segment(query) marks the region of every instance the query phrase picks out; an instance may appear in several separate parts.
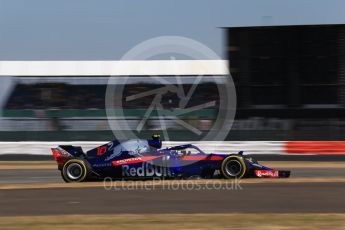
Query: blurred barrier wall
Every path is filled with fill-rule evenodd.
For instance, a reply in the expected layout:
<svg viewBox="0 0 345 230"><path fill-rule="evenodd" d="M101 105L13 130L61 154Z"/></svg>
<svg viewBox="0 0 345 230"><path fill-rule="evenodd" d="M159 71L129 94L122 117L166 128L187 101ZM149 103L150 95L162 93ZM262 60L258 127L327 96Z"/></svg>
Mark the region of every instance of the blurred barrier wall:
<svg viewBox="0 0 345 230"><path fill-rule="evenodd" d="M54 110L15 110L7 109L3 111L3 116L0 120L0 141L104 141L113 139L114 135L109 126L105 111L101 109L82 109ZM245 118L237 118L234 122L231 130L224 141L296 141L300 140L315 141L341 141L345 139L345 120L334 118L321 118L317 119L305 118L278 118L249 117ZM202 135L198 135L186 129L172 120L165 120L166 129L169 130L169 138L173 141L197 141L209 131L218 113L215 109L204 109L177 116L181 119L202 131ZM117 131L127 133L136 129L146 111L145 109L123 109L124 116L113 117L108 119L114 120L123 127L128 129ZM137 136L144 139L150 136L154 133L164 135L161 130L161 126L157 111L153 111L142 130ZM159 113L166 113L171 112L170 110L160 110Z"/></svg>
<svg viewBox="0 0 345 230"><path fill-rule="evenodd" d="M189 142L194 144L207 153L221 153L225 154L236 153L243 150L246 154L264 155L266 154L275 155L297 154L299 155L310 154L323 154L321 155L334 154L345 155L345 141L230 141L211 141L207 142ZM21 154L44 155L50 155L51 153L50 149L59 145L72 145L81 146L86 151L101 145L105 142L99 142L93 141L95 142L0 142L1 154ZM177 142L167 141L163 143L163 148L187 143L185 142Z"/></svg>

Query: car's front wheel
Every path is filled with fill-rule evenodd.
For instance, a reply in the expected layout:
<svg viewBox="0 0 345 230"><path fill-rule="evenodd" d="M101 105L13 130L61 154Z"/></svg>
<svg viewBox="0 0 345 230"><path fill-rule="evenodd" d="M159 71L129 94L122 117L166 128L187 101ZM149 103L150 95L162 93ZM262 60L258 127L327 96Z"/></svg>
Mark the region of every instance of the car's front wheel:
<svg viewBox="0 0 345 230"><path fill-rule="evenodd" d="M241 178L245 175L246 171L246 165L243 159L243 158L240 157L235 155L233 155L226 157L223 161L221 166L221 170L220 170L223 176L228 179L236 178L240 179Z"/></svg>
<svg viewBox="0 0 345 230"><path fill-rule="evenodd" d="M81 182L85 180L88 173L88 171L85 162L81 160L75 159L71 159L65 163L61 172L62 177L65 182Z"/></svg>

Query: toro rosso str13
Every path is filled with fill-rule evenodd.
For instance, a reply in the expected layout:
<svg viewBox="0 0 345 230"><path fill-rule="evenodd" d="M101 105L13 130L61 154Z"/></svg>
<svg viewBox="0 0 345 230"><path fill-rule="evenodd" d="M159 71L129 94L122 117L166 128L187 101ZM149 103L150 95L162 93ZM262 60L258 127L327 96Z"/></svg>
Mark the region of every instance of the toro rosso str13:
<svg viewBox="0 0 345 230"><path fill-rule="evenodd" d="M109 177L116 179L144 179L161 177L162 178L182 179L193 178L225 178L229 179L233 178L256 177L282 178L290 176L290 171L283 171L277 170L260 165L257 161L250 157L242 154L242 152L235 154L221 154L205 153L196 146L189 144L176 146L162 149L162 143L158 135L153 135L152 139L145 140L135 139L122 142L115 140L84 153L81 147L68 145L61 145L56 148L52 148L52 152L57 163L63 179L66 182L78 182Z"/></svg>

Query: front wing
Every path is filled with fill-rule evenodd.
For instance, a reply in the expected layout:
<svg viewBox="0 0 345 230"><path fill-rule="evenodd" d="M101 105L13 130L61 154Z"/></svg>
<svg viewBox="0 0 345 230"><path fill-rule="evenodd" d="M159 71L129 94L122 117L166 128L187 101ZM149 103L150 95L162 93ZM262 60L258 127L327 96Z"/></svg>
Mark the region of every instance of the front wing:
<svg viewBox="0 0 345 230"><path fill-rule="evenodd" d="M274 170L276 169L267 170L257 169L259 170L254 170L254 173L255 177L262 178L286 178L290 177L290 171L282 170Z"/></svg>
<svg viewBox="0 0 345 230"><path fill-rule="evenodd" d="M290 171L286 170L280 170L274 169L264 166L260 164L256 161L257 162L248 161L247 159L247 162L246 162L249 167L250 173L249 172L249 177L264 178L286 178L290 177Z"/></svg>

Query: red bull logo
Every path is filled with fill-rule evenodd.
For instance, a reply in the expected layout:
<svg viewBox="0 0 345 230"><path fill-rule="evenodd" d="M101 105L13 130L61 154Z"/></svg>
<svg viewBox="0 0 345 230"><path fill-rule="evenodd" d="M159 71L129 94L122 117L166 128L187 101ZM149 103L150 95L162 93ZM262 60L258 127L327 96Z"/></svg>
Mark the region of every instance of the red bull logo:
<svg viewBox="0 0 345 230"><path fill-rule="evenodd" d="M127 177L167 177L171 176L171 174L169 168L160 166L156 166L148 163L142 163L141 166L137 167L132 166L128 165L122 165L122 176Z"/></svg>
<svg viewBox="0 0 345 230"><path fill-rule="evenodd" d="M258 177L263 177L278 178L279 176L279 171L277 170L255 170L255 175Z"/></svg>

